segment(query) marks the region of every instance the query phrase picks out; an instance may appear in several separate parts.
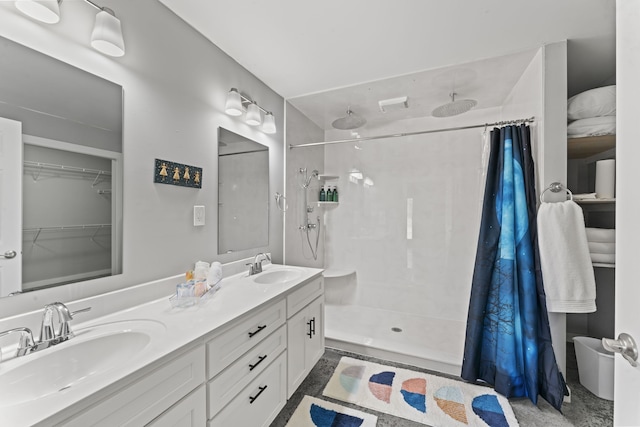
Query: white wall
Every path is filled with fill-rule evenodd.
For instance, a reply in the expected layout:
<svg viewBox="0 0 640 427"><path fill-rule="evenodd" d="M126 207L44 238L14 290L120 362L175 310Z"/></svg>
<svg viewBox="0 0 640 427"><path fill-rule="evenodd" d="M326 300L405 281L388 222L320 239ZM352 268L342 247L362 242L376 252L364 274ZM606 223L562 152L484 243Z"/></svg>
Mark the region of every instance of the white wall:
<svg viewBox="0 0 640 427"><path fill-rule="evenodd" d="M123 275L0 300L0 313L5 316L29 309L37 309L54 300L67 301L176 274L191 268L196 260L226 262L270 250L276 262L282 262L282 220L274 204L270 205L269 246L222 256L216 255L217 225L217 130L219 125L270 147L270 190L284 192L283 171L283 134L284 103L282 98L155 0L105 0L99 4L113 9L122 22L127 52L124 57L116 59L102 55L90 47L89 40L96 10L83 1L66 1L61 4L62 20L56 25L39 24L21 14L11 2L0 2L0 35L122 85L124 90L124 204ZM275 115L278 132L269 136L222 112L226 96L230 87L235 87ZM203 167L203 184L200 190L153 183L154 158ZM192 227L193 205L204 205L206 209L206 226Z"/></svg>

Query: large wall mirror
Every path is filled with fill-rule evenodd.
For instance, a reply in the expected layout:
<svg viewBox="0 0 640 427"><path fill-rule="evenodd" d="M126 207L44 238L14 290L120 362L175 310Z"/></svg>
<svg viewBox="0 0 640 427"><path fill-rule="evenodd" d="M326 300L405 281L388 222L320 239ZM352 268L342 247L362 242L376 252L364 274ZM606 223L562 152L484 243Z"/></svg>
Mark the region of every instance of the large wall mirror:
<svg viewBox="0 0 640 427"><path fill-rule="evenodd" d="M22 227L22 241L11 244L19 249L19 265L3 264L1 268L20 268L21 281L0 281L0 296L43 289L122 273L122 171L123 155L122 126L123 108L122 87L118 85L7 39L0 37L0 117L22 123L22 158L12 159L23 164L21 180L16 180L16 190L22 193L21 213L22 224L0 224L9 227Z"/></svg>
<svg viewBox="0 0 640 427"><path fill-rule="evenodd" d="M230 253L242 250L268 246L269 225L269 154L268 147L223 128L219 128L218 139L218 174L219 178L218 223L218 254Z"/></svg>

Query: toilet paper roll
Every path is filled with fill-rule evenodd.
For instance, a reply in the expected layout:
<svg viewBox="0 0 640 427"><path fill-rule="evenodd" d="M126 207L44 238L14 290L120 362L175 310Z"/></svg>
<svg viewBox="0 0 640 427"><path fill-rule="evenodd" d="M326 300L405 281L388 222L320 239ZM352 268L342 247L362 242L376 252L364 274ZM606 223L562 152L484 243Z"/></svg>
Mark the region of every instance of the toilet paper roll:
<svg viewBox="0 0 640 427"><path fill-rule="evenodd" d="M598 198L615 198L615 159L608 159L606 160L601 160L596 162L596 168L595 191Z"/></svg>

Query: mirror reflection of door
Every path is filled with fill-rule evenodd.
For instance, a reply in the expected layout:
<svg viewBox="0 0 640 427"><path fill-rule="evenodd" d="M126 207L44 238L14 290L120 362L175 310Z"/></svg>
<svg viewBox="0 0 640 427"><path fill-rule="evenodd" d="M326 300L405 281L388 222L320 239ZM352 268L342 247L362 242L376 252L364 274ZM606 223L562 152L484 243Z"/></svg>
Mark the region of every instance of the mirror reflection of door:
<svg viewBox="0 0 640 427"><path fill-rule="evenodd" d="M0 296L7 295L21 290L21 216L22 212L21 189L21 180L22 176L21 165L22 154L21 139L21 122L7 119L0 117L0 204L1 208L0 225Z"/></svg>

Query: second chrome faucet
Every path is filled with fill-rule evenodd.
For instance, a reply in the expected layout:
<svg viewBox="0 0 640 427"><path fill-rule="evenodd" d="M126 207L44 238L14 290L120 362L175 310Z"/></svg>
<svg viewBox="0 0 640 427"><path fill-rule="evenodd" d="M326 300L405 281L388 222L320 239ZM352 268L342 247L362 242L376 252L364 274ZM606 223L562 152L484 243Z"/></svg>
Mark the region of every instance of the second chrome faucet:
<svg viewBox="0 0 640 427"><path fill-rule="evenodd" d="M254 259L253 263L248 263L249 269L249 276L263 272L262 271L262 263L266 260L271 261L271 259L269 255L265 253L258 253L254 258ZM262 255L263 259L259 260L259 259Z"/></svg>
<svg viewBox="0 0 640 427"><path fill-rule="evenodd" d="M62 342L66 341L74 336L69 323L74 317L78 313L89 311L92 307L88 307L71 313L64 304L59 302L45 305L42 319L39 339L34 339L32 331L28 328L24 327L16 328L6 331L0 333L0 337L12 334L20 334L20 338L16 355L18 357L45 349ZM57 329L54 326L54 314L57 314L59 325Z"/></svg>

